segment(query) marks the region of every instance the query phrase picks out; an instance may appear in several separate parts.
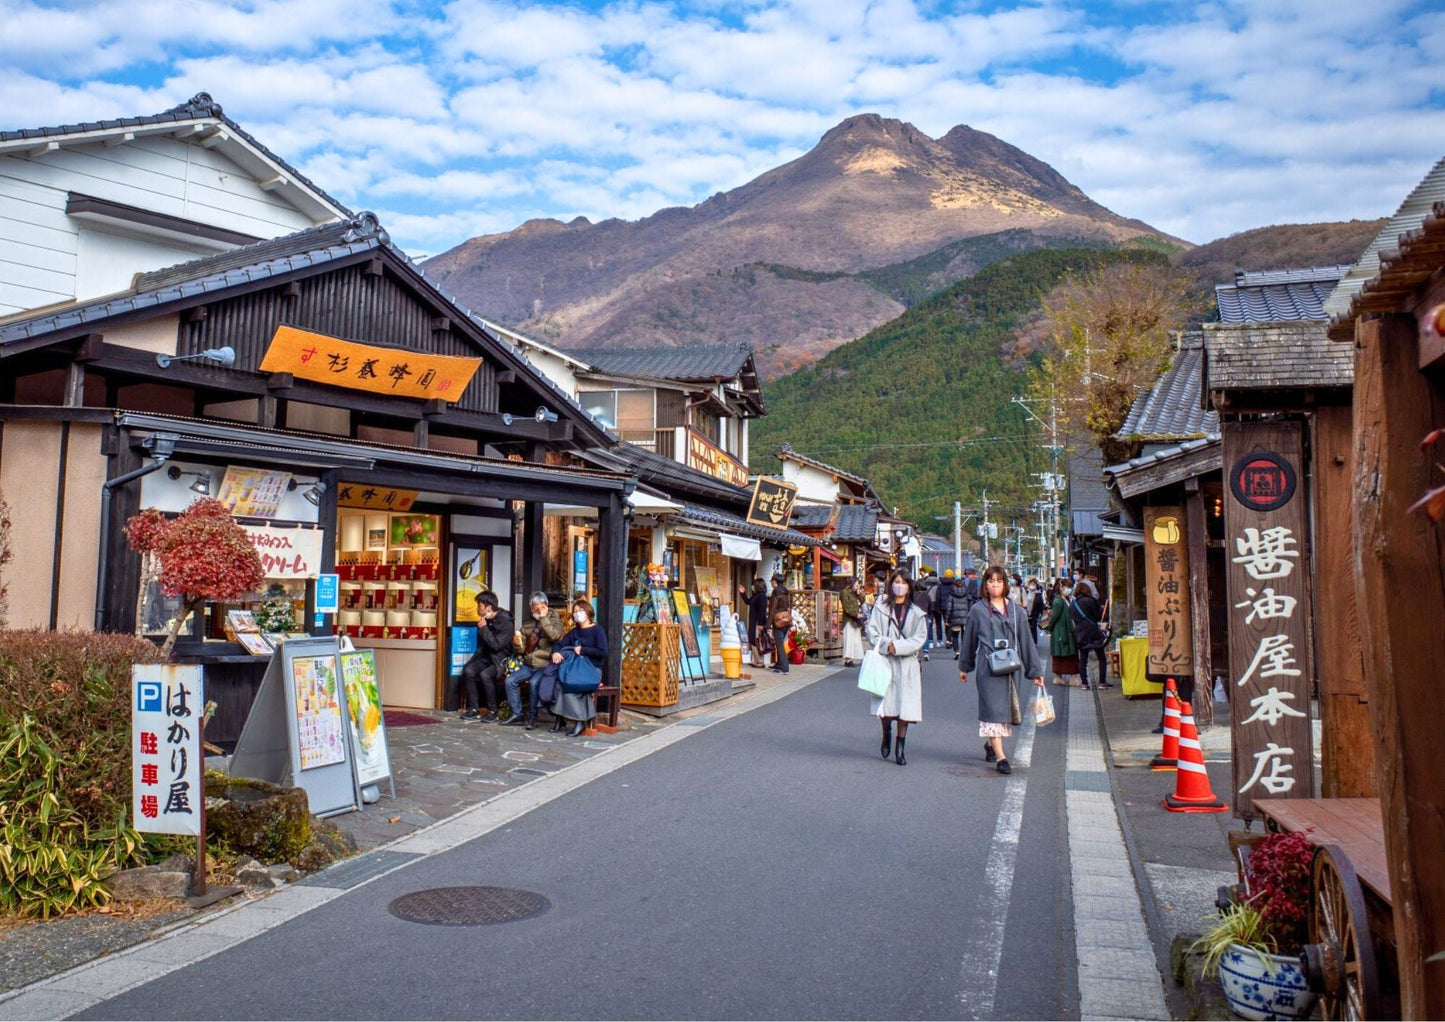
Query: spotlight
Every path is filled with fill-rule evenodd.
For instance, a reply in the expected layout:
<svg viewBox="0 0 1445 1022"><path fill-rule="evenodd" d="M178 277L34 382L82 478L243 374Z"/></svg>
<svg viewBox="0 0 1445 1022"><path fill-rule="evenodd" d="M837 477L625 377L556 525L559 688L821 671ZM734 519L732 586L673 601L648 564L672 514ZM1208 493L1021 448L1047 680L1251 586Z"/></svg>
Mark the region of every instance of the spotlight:
<svg viewBox="0 0 1445 1022"><path fill-rule="evenodd" d="M176 465L170 465L166 471L167 477L173 481L179 480L182 476L191 475L196 477L195 481L187 487L194 492L203 496L210 496L212 492L213 479L210 471L202 471L194 472L184 471Z"/></svg>
<svg viewBox="0 0 1445 1022"><path fill-rule="evenodd" d="M156 360L159 367L163 369L168 368L172 363L187 360L202 360L224 367L229 367L234 365L236 357L235 350L230 346L209 349L195 354L176 356L164 354L157 354Z"/></svg>
<svg viewBox="0 0 1445 1022"><path fill-rule="evenodd" d="M539 406L536 411L534 416L537 422L542 423L558 421L558 416L556 412L552 411L545 406Z"/></svg>
<svg viewBox="0 0 1445 1022"><path fill-rule="evenodd" d="M319 506L322 497L326 490L326 485L323 481L318 481L303 493L304 499L314 506Z"/></svg>

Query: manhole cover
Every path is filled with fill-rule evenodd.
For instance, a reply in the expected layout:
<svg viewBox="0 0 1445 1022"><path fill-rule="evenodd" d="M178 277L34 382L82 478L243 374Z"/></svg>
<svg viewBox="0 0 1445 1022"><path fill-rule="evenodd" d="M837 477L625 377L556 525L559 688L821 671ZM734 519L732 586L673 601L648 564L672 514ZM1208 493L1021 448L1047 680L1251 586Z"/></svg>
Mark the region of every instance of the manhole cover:
<svg viewBox="0 0 1445 1022"><path fill-rule="evenodd" d="M552 904L545 896L525 890L482 886L465 886L422 890L395 899L388 905L388 912L401 919L423 924L461 926L499 924L522 920L546 912Z"/></svg>

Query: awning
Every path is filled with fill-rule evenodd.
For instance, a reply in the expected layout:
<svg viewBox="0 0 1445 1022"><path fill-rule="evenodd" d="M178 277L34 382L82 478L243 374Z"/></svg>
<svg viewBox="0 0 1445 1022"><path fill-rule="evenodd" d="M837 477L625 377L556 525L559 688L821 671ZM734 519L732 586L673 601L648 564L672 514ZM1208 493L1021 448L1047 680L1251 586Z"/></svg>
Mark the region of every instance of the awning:
<svg viewBox="0 0 1445 1022"><path fill-rule="evenodd" d="M638 489L628 496L628 503L637 511L645 513L662 513L680 510L684 505Z"/></svg>
<svg viewBox="0 0 1445 1022"><path fill-rule="evenodd" d="M1145 540L1143 529L1130 528L1125 526L1103 522L1101 526L1103 538L1130 544L1143 544Z"/></svg>
<svg viewBox="0 0 1445 1022"><path fill-rule="evenodd" d="M755 561L761 561L760 541L756 539L736 536L727 534L720 534L721 553L725 556L736 559Z"/></svg>
<svg viewBox="0 0 1445 1022"><path fill-rule="evenodd" d="M837 564L843 564L843 558L834 553L833 551L825 547L819 547L818 551L822 558Z"/></svg>

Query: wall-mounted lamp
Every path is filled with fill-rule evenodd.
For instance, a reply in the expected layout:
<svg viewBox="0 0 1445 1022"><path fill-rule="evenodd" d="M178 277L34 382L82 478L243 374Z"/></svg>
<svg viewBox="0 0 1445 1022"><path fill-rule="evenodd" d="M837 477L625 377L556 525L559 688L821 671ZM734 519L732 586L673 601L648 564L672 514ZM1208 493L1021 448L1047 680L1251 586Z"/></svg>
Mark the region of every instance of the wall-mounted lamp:
<svg viewBox="0 0 1445 1022"><path fill-rule="evenodd" d="M503 425L507 427L512 426L514 419L511 413L502 413L501 417Z"/></svg>
<svg viewBox="0 0 1445 1022"><path fill-rule="evenodd" d="M545 406L539 406L536 411L534 416L537 422L542 423L558 421L558 416L556 412L552 411Z"/></svg>
<svg viewBox="0 0 1445 1022"><path fill-rule="evenodd" d="M197 479L187 487L198 495L207 496L212 495L213 477L209 471L189 472L184 471L177 466L173 465L167 469L167 477L173 481L178 480L185 475L193 475Z"/></svg>
<svg viewBox="0 0 1445 1022"><path fill-rule="evenodd" d="M163 369L167 368L174 362L186 360L202 360L218 366L229 367L235 363L236 355L234 348L227 346L209 349L195 354L177 356L162 354L156 356L157 365Z"/></svg>
<svg viewBox="0 0 1445 1022"><path fill-rule="evenodd" d="M314 506L318 506L326 489L326 484L319 480L303 493L304 499Z"/></svg>

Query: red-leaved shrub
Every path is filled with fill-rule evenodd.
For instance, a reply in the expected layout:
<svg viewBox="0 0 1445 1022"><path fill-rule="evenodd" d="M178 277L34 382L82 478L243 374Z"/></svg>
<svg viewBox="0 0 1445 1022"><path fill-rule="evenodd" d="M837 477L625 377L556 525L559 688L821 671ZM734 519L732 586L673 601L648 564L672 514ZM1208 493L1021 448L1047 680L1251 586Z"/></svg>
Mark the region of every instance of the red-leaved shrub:
<svg viewBox="0 0 1445 1022"><path fill-rule="evenodd" d="M1308 938L1308 917L1310 905L1311 880L1315 846L1304 832L1270 834L1252 848L1246 871L1248 894L1247 903L1257 910L1280 948L1294 950L1302 947Z"/></svg>

